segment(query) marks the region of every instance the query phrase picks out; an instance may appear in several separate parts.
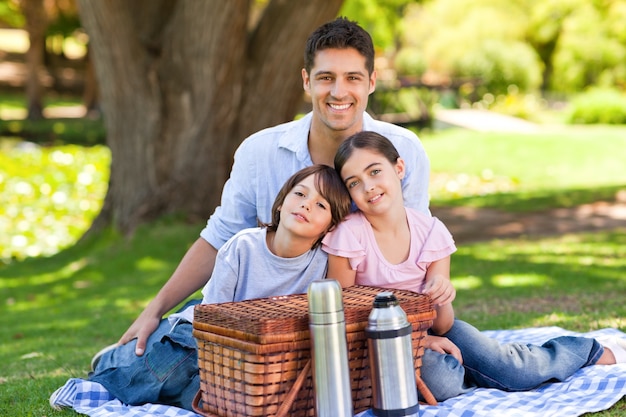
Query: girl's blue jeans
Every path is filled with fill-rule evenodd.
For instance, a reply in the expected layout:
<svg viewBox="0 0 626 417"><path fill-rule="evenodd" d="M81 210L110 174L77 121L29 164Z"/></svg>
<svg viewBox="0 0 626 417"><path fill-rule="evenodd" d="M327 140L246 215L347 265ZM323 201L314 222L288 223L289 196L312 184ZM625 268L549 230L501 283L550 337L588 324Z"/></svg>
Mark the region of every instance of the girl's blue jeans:
<svg viewBox="0 0 626 417"><path fill-rule="evenodd" d="M455 320L452 329L444 335L454 343L461 351L463 359L462 365L451 355L445 355L426 349L422 362L421 377L437 400L441 401L478 388L495 388L507 391L525 391L548 381L562 381L583 367L595 364L603 353L603 348L595 339L580 337L563 336L552 339L540 346L520 343L511 343L503 344L494 339L488 337L469 324L460 320Z"/></svg>

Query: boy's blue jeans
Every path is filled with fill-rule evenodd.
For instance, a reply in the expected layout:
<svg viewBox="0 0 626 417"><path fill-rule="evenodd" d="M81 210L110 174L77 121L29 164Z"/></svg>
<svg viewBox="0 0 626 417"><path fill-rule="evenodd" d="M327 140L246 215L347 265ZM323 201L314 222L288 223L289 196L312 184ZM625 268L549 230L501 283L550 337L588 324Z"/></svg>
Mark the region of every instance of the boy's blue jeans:
<svg viewBox="0 0 626 417"><path fill-rule="evenodd" d="M171 405L191 410L194 397L200 388L200 383L196 340L192 335L192 324L187 322L178 322L173 328L167 319L162 319L158 329L149 337L145 352L141 357L135 354L136 339L104 354L100 360L94 372L89 375L89 380L102 384L108 391L125 404L136 405L155 403ZM185 305L183 309L192 304L196 304L201 300L195 300Z"/></svg>
<svg viewBox="0 0 626 417"><path fill-rule="evenodd" d="M426 348L422 362L421 377L438 401L443 401L479 387L500 389L506 391L525 391L551 380L564 380L582 367L595 364L603 353L603 348L595 339L580 337L561 336L548 341L541 346L518 343L503 344L494 339L487 337L471 325L460 320L455 320L452 329L444 335L454 343L461 351L463 359L462 365L451 355L444 355Z"/></svg>

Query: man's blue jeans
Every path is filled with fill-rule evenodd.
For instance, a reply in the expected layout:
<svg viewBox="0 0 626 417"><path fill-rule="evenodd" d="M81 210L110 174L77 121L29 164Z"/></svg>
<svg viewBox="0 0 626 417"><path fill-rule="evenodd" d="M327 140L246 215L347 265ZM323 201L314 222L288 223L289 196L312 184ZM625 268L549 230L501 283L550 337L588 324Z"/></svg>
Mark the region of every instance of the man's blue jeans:
<svg viewBox="0 0 626 417"><path fill-rule="evenodd" d="M173 328L167 319L162 319L158 328L148 339L145 353L141 356L136 356L135 351L136 339L104 354L100 360L94 372L89 375L89 380L100 383L113 395L125 404L136 405L155 403L171 405L190 410L193 399L200 387L200 383L196 340L192 335L192 324L187 322L179 322ZM195 300L185 305L196 304L201 300Z"/></svg>
<svg viewBox="0 0 626 417"><path fill-rule="evenodd" d="M460 348L463 358L463 365L450 355L445 355L426 349L422 362L421 377L438 401L443 401L479 387L486 388L495 388L507 391L523 391L536 387L545 382L553 380L562 381L583 367L595 364L603 353L603 347L595 340L590 338L563 336L549 340L541 346L518 343L503 344L494 339L488 337L472 326L460 320L455 320L452 329L444 335Z"/></svg>

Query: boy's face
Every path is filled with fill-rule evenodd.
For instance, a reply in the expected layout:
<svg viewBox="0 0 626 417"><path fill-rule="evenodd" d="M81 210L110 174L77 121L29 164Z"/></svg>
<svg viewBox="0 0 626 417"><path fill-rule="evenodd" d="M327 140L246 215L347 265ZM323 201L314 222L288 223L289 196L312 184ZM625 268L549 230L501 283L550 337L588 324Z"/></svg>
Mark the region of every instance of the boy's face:
<svg viewBox="0 0 626 417"><path fill-rule="evenodd" d="M324 131L331 135L339 133L346 137L362 130L362 122L363 114L366 109L369 95L375 90L376 73L369 74L366 65L366 58L353 48L337 49L332 48L318 51L315 58L314 64L309 74L305 69L302 70L303 84L305 90L311 97L313 109L313 120L314 128Z"/></svg>
<svg viewBox="0 0 626 417"><path fill-rule="evenodd" d="M310 175L291 189L285 198L280 208L280 222L278 227L288 231L292 236L311 240L311 245L325 233L330 227L332 219L332 214L331 207L327 200L317 191L315 184L315 175Z"/></svg>

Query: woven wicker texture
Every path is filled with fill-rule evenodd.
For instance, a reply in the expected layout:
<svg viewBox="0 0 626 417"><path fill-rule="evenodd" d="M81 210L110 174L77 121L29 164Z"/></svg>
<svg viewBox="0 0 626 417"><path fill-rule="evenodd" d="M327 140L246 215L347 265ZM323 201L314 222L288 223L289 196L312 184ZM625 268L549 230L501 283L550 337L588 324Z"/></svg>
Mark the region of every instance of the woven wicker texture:
<svg viewBox="0 0 626 417"><path fill-rule="evenodd" d="M298 417L315 416L315 400L310 367L310 349L307 294L299 294L238 302L196 306L194 316L194 335L198 342L198 348L201 388L194 406L196 412L210 417L281 416L286 415ZM387 289L362 286L353 286L343 290L344 313L346 322L350 375L355 413L371 407L371 385L367 352L367 339L364 332L375 295ZM424 349L423 339L436 316L429 297L408 291L392 290L413 326L413 347L419 391L432 403L432 397L418 376Z"/></svg>

